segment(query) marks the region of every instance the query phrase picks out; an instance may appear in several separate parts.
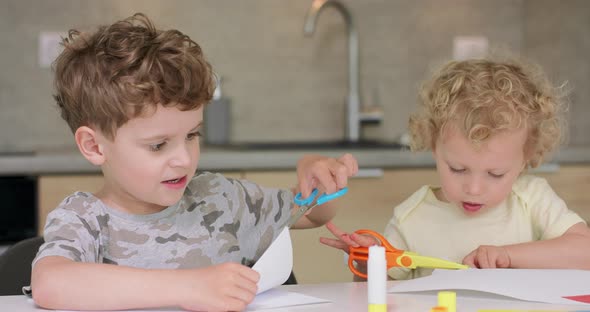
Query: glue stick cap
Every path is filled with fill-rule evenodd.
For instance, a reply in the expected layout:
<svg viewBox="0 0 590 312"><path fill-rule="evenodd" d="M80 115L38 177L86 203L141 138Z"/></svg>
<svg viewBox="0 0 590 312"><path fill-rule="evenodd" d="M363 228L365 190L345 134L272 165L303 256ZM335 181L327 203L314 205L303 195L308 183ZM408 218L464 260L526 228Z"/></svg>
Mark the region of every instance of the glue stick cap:
<svg viewBox="0 0 590 312"><path fill-rule="evenodd" d="M438 292L438 306L446 307L448 312L456 312L456 293L451 291L442 291Z"/></svg>

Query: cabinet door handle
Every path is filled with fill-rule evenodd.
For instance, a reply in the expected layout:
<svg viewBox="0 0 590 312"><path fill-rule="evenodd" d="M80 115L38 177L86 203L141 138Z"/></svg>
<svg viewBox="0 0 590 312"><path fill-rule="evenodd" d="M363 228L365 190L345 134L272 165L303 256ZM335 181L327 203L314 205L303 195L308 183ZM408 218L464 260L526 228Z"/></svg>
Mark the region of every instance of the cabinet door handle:
<svg viewBox="0 0 590 312"><path fill-rule="evenodd" d="M383 169L379 168L359 168L358 173L352 178L379 178L383 177L384 173Z"/></svg>
<svg viewBox="0 0 590 312"><path fill-rule="evenodd" d="M530 173L555 173L559 172L560 166L558 163L545 163L536 168L532 169L529 170Z"/></svg>

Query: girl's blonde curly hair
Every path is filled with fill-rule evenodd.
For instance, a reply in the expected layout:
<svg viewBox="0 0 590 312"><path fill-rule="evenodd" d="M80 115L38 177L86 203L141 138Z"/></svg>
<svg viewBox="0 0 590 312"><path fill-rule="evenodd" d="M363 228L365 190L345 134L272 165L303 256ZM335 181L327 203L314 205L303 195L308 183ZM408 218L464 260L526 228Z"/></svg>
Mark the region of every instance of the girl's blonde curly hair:
<svg viewBox="0 0 590 312"><path fill-rule="evenodd" d="M476 146L502 131L524 128L528 128L528 136L524 149L528 165L533 168L542 162L545 155L553 150L562 140L565 131L563 113L565 109L564 94L561 93L562 88L554 88L538 65L528 64L526 69L524 63L513 61L495 61L482 59L461 61L451 61L438 70L431 79L424 83L420 95L421 110L410 117L409 126L412 150L433 150L438 139L444 132L447 125L451 123L455 126Z"/></svg>

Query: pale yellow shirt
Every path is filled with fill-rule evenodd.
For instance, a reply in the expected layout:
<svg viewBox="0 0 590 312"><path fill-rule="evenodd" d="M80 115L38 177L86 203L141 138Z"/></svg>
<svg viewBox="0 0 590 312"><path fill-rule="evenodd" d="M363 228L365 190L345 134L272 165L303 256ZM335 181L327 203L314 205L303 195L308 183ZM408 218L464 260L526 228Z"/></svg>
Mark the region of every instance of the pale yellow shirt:
<svg viewBox="0 0 590 312"><path fill-rule="evenodd" d="M384 235L395 248L416 252L421 255L441 258L461 263L464 257L481 245L507 245L555 238L560 236L573 225L585 221L573 211L569 210L564 201L554 192L545 179L524 174L516 180L508 197L497 207L485 209L475 216L469 216L464 213L462 208L438 200L432 192L440 187L424 186L393 210L393 216L387 224ZM432 274L432 269L417 269L413 270L396 268L391 268L388 273L393 279L409 279Z"/></svg>

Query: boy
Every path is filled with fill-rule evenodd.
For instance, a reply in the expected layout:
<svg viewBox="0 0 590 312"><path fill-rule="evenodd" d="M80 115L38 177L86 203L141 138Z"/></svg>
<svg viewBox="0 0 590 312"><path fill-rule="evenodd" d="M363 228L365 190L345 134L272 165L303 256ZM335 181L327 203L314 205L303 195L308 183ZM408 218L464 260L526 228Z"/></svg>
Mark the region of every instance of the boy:
<svg viewBox="0 0 590 312"><path fill-rule="evenodd" d="M34 301L44 308L76 310L104 310L177 306L190 310L243 310L255 297L258 273L244 265L257 260L282 229L293 209L293 193L287 190L267 189L247 181L228 179L218 174L206 173L195 174L199 157L199 138L204 106L211 98L214 87L212 70L196 43L178 30L157 30L145 15L137 14L132 17L100 28L94 34L71 31L55 64L56 99L62 115L74 133L76 143L83 156L94 165L100 166L104 176L104 187L95 194L79 192L67 197L48 217L44 233L45 241L33 263L32 288ZM315 186L330 194L347 185L347 179L358 171L356 161L350 154L337 159L314 156L304 157L298 164L299 189L306 198ZM333 216L333 208L326 204L300 219L292 228L307 228L322 225Z"/></svg>
<svg viewBox="0 0 590 312"><path fill-rule="evenodd" d="M590 269L590 231L583 219L569 209L544 179L525 174L526 168L538 166L547 154L556 147L560 137L562 124L562 103L556 91L538 68L511 62L484 60L452 61L440 69L425 85L421 94L422 110L411 117L409 126L414 150L432 150L441 185L423 187L394 209L393 215L385 230L385 237L397 248L463 263L476 268L555 268ZM331 224L327 228L339 239L321 238L324 244L347 251L349 246L368 246L376 243L373 238L344 232ZM406 279L429 275L433 270L421 268L414 270L393 268L388 271L391 278Z"/></svg>

